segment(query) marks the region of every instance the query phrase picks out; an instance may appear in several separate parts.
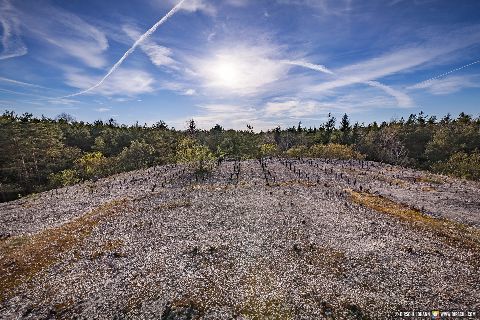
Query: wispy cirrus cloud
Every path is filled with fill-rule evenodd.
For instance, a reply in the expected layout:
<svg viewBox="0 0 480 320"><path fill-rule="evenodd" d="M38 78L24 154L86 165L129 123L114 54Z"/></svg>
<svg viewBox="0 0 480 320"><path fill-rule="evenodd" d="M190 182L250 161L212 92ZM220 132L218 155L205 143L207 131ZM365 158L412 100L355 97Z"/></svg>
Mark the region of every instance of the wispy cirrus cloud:
<svg viewBox="0 0 480 320"><path fill-rule="evenodd" d="M428 42L420 44L415 44L366 60L348 65L333 71L340 77L337 79L329 81L309 88L318 92L332 89L382 78L391 75L411 70L444 55L452 53L460 49L466 48L480 42L480 25L466 27L457 29L442 36L442 38L434 37Z"/></svg>
<svg viewBox="0 0 480 320"><path fill-rule="evenodd" d="M308 62L300 60L284 60L283 63L290 65L298 66L310 69L324 73L333 75L334 73L325 66L323 65L315 64Z"/></svg>
<svg viewBox="0 0 480 320"><path fill-rule="evenodd" d="M277 126L288 127L296 124L300 121L317 127L326 120L328 113L341 114L346 113L350 115L372 110L386 108L397 108L397 103L388 97L381 95L372 87L363 88L357 86L331 96L324 96L317 99L308 97L286 96L275 97L264 101L240 101L236 103L224 103L202 104L197 107L197 112L189 117L168 120L176 127L183 128L187 120L194 118L199 128L208 129L218 123L225 127L244 130L247 124L252 125L256 131L273 129Z"/></svg>
<svg viewBox="0 0 480 320"><path fill-rule="evenodd" d="M415 104L413 104L413 100L405 93L401 91L395 89L391 87L377 81L372 81L370 80L365 82L367 85L378 88L382 90L396 99L397 102L399 107L411 107Z"/></svg>
<svg viewBox="0 0 480 320"><path fill-rule="evenodd" d="M428 82L424 82L413 87L410 89L423 89L434 95L445 95L457 92L463 89L470 88L480 88L480 75L465 75L463 76L451 76L441 79L434 79Z"/></svg>
<svg viewBox="0 0 480 320"><path fill-rule="evenodd" d="M21 27L20 20L16 13L15 9L9 0L2 0L0 3L0 24L2 27L3 32L1 38L2 50L0 53L0 60L21 56L27 54L27 48L21 38Z"/></svg>
<svg viewBox="0 0 480 320"><path fill-rule="evenodd" d="M412 99L405 93L395 89L390 86L384 84L377 81L371 80L366 81L362 81L359 83L363 83L372 87L378 88L395 98L398 103L398 107L412 107L413 103ZM320 72L334 76L336 76L336 74L323 65L314 64L304 61L291 61L287 60L283 62L288 64L302 67Z"/></svg>
<svg viewBox="0 0 480 320"><path fill-rule="evenodd" d="M277 0L277 2L281 4L302 6L306 6L314 9L318 12L324 15L334 15L336 16L343 15L351 11L351 6L352 0Z"/></svg>
<svg viewBox="0 0 480 320"><path fill-rule="evenodd" d="M7 3L7 14L12 24L4 30L10 30L10 35L19 33L19 30L23 30L25 34L44 44L49 44L61 49L61 53L75 58L81 61L89 67L100 68L104 66L106 62L103 52L109 47L106 35L97 28L82 19L76 15L60 8L44 3L40 6L29 6L18 1L15 6ZM25 51L24 45L20 45L18 51L21 52ZM21 44L18 40L16 43Z"/></svg>

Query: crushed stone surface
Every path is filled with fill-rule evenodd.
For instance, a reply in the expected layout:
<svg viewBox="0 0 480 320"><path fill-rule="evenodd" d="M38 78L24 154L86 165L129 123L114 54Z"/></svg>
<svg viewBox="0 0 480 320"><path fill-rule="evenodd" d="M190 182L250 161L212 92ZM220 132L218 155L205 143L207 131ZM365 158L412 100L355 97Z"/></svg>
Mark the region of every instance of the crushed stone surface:
<svg viewBox="0 0 480 320"><path fill-rule="evenodd" d="M373 162L309 159L268 159L243 161L226 161L217 166L209 177L196 177L189 167L180 165L161 166L117 175L96 181L33 195L16 201L0 204L0 243L8 244L62 227L108 203L112 203L114 214L104 215L84 238L56 255L51 262L13 288L0 288L0 319L96 318L117 319L388 319L400 310L480 310L480 268L478 246L461 248L425 229L420 230L408 222L353 202L345 190L354 190L381 196L410 207L436 219L446 219L477 232L480 227L480 184ZM120 198L125 205L115 207Z"/></svg>

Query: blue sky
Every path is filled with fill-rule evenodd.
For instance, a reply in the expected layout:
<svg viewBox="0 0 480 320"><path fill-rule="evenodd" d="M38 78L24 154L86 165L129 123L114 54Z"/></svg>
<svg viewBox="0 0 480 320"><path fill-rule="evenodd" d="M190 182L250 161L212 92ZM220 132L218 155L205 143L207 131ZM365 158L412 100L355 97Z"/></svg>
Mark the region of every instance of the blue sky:
<svg viewBox="0 0 480 320"><path fill-rule="evenodd" d="M226 128L245 129L248 123L256 130L297 125L300 120L305 127L319 126L330 112L338 117L347 112L352 120L366 123L404 117L422 110L429 115L458 114L461 110L479 117L480 85L480 2L476 0L449 1L433 0L185 0L169 18L140 43L100 85L96 85L144 33L178 4L179 0L104 1L74 0L0 0L0 108L54 117L64 111L83 121L114 118L120 123L153 123L161 119L177 129L185 129L187 119L194 118L200 128L209 128L218 123Z"/></svg>

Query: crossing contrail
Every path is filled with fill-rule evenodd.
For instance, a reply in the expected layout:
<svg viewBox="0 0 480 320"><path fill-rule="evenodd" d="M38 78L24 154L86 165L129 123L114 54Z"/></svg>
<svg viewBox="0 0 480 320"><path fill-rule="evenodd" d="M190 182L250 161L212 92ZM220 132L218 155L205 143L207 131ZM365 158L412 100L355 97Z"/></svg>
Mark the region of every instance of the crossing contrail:
<svg viewBox="0 0 480 320"><path fill-rule="evenodd" d="M444 77L452 73L463 69L476 64L479 63L480 63L480 59L476 61L472 62L463 66L456 68L437 76L431 78L424 81L418 83L414 85L407 87L407 89L418 89L423 87L428 84L428 83L440 78Z"/></svg>
<svg viewBox="0 0 480 320"><path fill-rule="evenodd" d="M397 90L396 90L391 87L377 81L367 80L369 81L357 81L359 82L382 90L389 95L395 98L399 106L411 106L412 102L411 98L406 94ZM338 76L326 67L327 66L314 64L308 62L295 60L294 61L288 60L281 61L286 64L298 66L306 68L328 74Z"/></svg>
<svg viewBox="0 0 480 320"><path fill-rule="evenodd" d="M164 17L155 24L147 31L143 34L136 40L132 47L128 49L125 53L113 66L103 78L99 82L85 90L69 95L63 97L61 98L66 98L81 95L86 93L102 85L105 80L118 68L129 55L134 52L134 50L156 31L156 29L164 23L179 10L181 6L186 0L181 0L178 4L171 9Z"/></svg>

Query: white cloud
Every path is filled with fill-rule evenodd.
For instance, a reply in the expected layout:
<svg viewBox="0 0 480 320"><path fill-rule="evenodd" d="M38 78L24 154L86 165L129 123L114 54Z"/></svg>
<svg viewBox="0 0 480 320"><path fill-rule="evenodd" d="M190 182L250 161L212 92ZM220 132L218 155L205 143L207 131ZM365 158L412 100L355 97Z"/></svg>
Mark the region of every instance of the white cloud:
<svg viewBox="0 0 480 320"><path fill-rule="evenodd" d="M20 21L11 3L7 0L2 0L4 1L0 1L0 24L2 28L3 32L1 39L2 49L0 53L0 60L21 56L27 54L27 48L23 42L21 38Z"/></svg>
<svg viewBox="0 0 480 320"><path fill-rule="evenodd" d="M145 53L150 58L151 62L157 66L167 66L172 67L176 65L176 61L171 57L172 51L168 48L154 43L151 39L147 39L139 45L140 47ZM133 40L135 41L140 38L141 34L137 29L132 26L127 26L127 25L123 27L123 31Z"/></svg>
<svg viewBox="0 0 480 320"><path fill-rule="evenodd" d="M117 73L112 74L111 78L101 86L93 90L92 93L102 94L109 96L134 96L140 94L152 92L154 91L154 78L147 72L141 70L124 68L117 70ZM86 89L97 83L98 78L94 77L78 72L73 71L66 74L66 83L71 86L80 89Z"/></svg>
<svg viewBox="0 0 480 320"><path fill-rule="evenodd" d="M111 108L103 107L102 108L98 108L94 110L101 113L107 112L111 110Z"/></svg>
<svg viewBox="0 0 480 320"><path fill-rule="evenodd" d="M216 32L212 32L208 35L207 40L209 42L210 42L215 38L216 34Z"/></svg>
<svg viewBox="0 0 480 320"><path fill-rule="evenodd" d="M256 109L252 107L238 104L207 104L203 105L200 105L198 114L192 116L187 118L174 119L167 122L178 128L183 128L188 120L194 119L198 128L205 129L210 129L218 123L228 129L247 130L247 125L252 125L256 131L268 129L274 127L271 123L260 118Z"/></svg>
<svg viewBox="0 0 480 320"><path fill-rule="evenodd" d="M171 81L161 81L159 87L162 89L166 90L173 91L180 95L189 96L197 95L197 91L193 88L189 87L189 84Z"/></svg>
<svg viewBox="0 0 480 320"><path fill-rule="evenodd" d="M183 94L189 96L195 95L196 94L196 90L194 89L189 89L185 90Z"/></svg>
<svg viewBox="0 0 480 320"><path fill-rule="evenodd" d="M316 115L326 110L325 105L323 105L317 101L311 100L301 100L297 98L290 98L267 102L263 109L265 117L289 117L300 118L302 117Z"/></svg>

